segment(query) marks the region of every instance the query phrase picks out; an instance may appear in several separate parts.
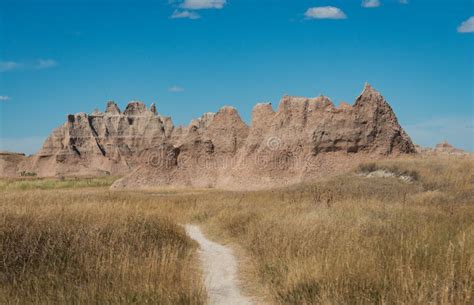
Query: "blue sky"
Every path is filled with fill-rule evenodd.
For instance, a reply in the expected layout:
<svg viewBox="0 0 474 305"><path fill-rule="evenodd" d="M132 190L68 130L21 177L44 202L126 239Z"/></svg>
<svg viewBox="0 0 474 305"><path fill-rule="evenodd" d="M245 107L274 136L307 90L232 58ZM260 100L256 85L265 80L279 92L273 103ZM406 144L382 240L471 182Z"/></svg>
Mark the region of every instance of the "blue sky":
<svg viewBox="0 0 474 305"><path fill-rule="evenodd" d="M207 111L216 111L223 105L234 105L248 123L253 104L269 100L276 107L282 95L315 96L325 94L338 104L342 101L353 102L362 89L365 82L369 82L386 97L394 109L401 123L416 143L429 146L446 139L459 147L474 151L474 5L472 0L327 0L177 0L119 1L55 0L0 0L0 149L34 153L52 130L63 123L68 113L91 112L96 108L103 109L107 100L114 100L123 108L129 100L138 99L149 105L155 100L159 113L172 116L175 124L185 124Z"/></svg>

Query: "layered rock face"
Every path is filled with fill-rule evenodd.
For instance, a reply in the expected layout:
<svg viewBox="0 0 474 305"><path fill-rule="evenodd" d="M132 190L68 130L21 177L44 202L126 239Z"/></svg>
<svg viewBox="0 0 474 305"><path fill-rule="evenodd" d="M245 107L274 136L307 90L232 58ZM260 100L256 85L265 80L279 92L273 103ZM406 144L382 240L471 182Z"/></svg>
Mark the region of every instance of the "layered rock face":
<svg viewBox="0 0 474 305"><path fill-rule="evenodd" d="M22 153L17 153L5 151L0 151L0 177L11 177L26 176L33 173L21 172L19 170L19 166L25 161L27 157Z"/></svg>
<svg viewBox="0 0 474 305"><path fill-rule="evenodd" d="M139 165L142 159L143 151L166 141L173 128L168 118L157 115L154 104L148 110L143 103L134 101L129 103L123 114L114 102L108 102L105 112L95 112L91 114L81 113L68 115L66 123L55 130L46 140L42 148L24 167L29 168L40 176L81 175L126 174Z"/></svg>
<svg viewBox="0 0 474 305"><path fill-rule="evenodd" d="M254 108L252 126L244 148L239 152L236 178L241 186L253 180L252 184L269 186L295 183L336 173L347 170L361 162L375 158L411 153L415 151L414 145L399 124L394 113L382 96L368 84L353 106L342 104L337 109L327 97L308 98L286 97L282 99L276 112L272 111L271 105L258 105Z"/></svg>
<svg viewBox="0 0 474 305"><path fill-rule="evenodd" d="M160 186L164 185L242 189L251 189L283 185L320 177L348 169L365 160L415 152L415 147L399 124L391 108L381 95L367 84L363 92L357 99L354 105L342 104L337 109L327 97L305 98L284 96L275 112L270 104L259 104L254 107L251 126L247 126L233 107L224 107L216 113L207 113L186 127L175 127L170 118L159 115L154 105L149 110L141 102L130 102L123 114L114 102L109 102L104 113L97 112L89 115L82 113L68 116L67 122L52 133L39 153L30 160L26 167L42 176L68 175L129 174L115 183L114 188Z"/></svg>

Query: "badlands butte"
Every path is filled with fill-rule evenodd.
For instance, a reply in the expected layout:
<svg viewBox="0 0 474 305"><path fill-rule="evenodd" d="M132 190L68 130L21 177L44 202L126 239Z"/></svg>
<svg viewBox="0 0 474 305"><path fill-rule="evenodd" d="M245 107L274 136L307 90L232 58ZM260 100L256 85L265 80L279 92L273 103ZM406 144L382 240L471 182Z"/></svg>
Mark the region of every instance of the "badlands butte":
<svg viewBox="0 0 474 305"><path fill-rule="evenodd" d="M43 177L54 176L77 176L120 175L124 177L114 183L113 188L126 188L168 186L213 187L228 189L256 189L286 185L319 178L349 170L364 161L417 153L415 146L400 125L392 109L380 93L367 84L353 105L342 103L338 108L326 97L309 98L284 96L275 112L270 104L257 104L253 109L251 126L246 125L234 108L225 106L216 113L207 113L192 122L186 127L173 125L171 118L160 115L154 104L148 109L143 102L130 102L123 113L114 102L108 102L105 112L69 114L64 124L52 132L36 155L24 158L15 166L2 166L3 175L18 173Z"/></svg>

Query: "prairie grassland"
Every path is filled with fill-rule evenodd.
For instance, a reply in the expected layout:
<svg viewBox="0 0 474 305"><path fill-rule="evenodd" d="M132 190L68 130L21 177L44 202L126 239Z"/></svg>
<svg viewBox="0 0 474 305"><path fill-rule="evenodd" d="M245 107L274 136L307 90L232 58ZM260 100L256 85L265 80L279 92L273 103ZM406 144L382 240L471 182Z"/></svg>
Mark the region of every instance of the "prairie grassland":
<svg viewBox="0 0 474 305"><path fill-rule="evenodd" d="M417 172L418 181L410 184L395 178L366 178L347 175L314 184L302 185L288 189L246 194L235 194L233 199L213 200L221 203L221 208L216 205L203 211L200 218L209 223L213 232L238 244L245 249L254 267L248 279L262 284L272 303L279 304L472 304L474 287L474 164L473 160L435 159L408 159L378 163L377 167L395 169L402 173Z"/></svg>
<svg viewBox="0 0 474 305"><path fill-rule="evenodd" d="M0 180L0 191L16 190L55 189L77 188L98 187L108 187L118 178L113 176L103 176L105 177L75 178L50 178L46 179L38 178L34 178L8 179Z"/></svg>
<svg viewBox="0 0 474 305"><path fill-rule="evenodd" d="M126 197L118 200L104 188L99 189L6 191L2 195L0 210L0 304L205 304L206 300L194 254L196 246L186 235L183 228L154 210L140 207L141 201L131 201Z"/></svg>
<svg viewBox="0 0 474 305"><path fill-rule="evenodd" d="M2 244L0 269L1 293L0 300L14 300L18 303L48 303L66 300L72 303L143 303L145 299L152 303L198 304L205 301L205 292L196 270L193 254L196 248L177 224L192 222L201 224L215 239L237 245L246 258L245 272L242 277L247 286L255 287L271 304L472 304L474 285L474 160L470 158L450 158L434 157L390 160L367 165L360 168L384 169L417 177L412 184L396 178L367 178L351 173L322 181L273 190L251 192L158 190L145 192L131 191L111 192L105 187L45 190L15 188L3 189L0 207L0 237Z"/></svg>

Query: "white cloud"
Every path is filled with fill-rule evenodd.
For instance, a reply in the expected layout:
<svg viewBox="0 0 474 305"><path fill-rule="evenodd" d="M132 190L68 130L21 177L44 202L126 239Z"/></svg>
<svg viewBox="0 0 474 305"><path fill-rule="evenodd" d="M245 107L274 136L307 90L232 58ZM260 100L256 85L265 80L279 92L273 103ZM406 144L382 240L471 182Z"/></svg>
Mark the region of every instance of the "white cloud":
<svg viewBox="0 0 474 305"><path fill-rule="evenodd" d="M367 8L375 8L380 6L381 4L379 0L363 0L362 3L362 7Z"/></svg>
<svg viewBox="0 0 474 305"><path fill-rule="evenodd" d="M7 96L0 96L0 101L4 101L11 100L11 97Z"/></svg>
<svg viewBox="0 0 474 305"><path fill-rule="evenodd" d="M168 90L169 92L176 93L183 92L184 90L184 88L175 85L175 86L170 87Z"/></svg>
<svg viewBox="0 0 474 305"><path fill-rule="evenodd" d="M190 11L186 10L182 11L178 10L175 10L170 18L175 19L180 19L184 18L191 19L199 19L201 16L195 12Z"/></svg>
<svg viewBox="0 0 474 305"><path fill-rule="evenodd" d="M4 61L0 61L0 72L4 72L17 70L21 69L22 70L30 70L34 69L38 70L50 68L57 66L58 64L55 60L51 59L39 59L35 62L29 61L30 62L26 62Z"/></svg>
<svg viewBox="0 0 474 305"><path fill-rule="evenodd" d="M181 8L186 9L196 10L203 9L221 9L225 6L226 2L226 0L184 0L184 1L180 6Z"/></svg>
<svg viewBox="0 0 474 305"><path fill-rule="evenodd" d="M326 7L316 7L310 8L306 11L305 16L306 18L313 19L346 19L347 17L344 12L340 9L336 7L328 6L324 6Z"/></svg>
<svg viewBox="0 0 474 305"><path fill-rule="evenodd" d="M38 59L38 60L35 66L35 69L45 69L54 67L58 65L58 64L55 60L49 59Z"/></svg>
<svg viewBox="0 0 474 305"><path fill-rule="evenodd" d="M460 25L457 29L458 32L461 33L473 33L474 31L474 16L472 16L469 18Z"/></svg>
<svg viewBox="0 0 474 305"><path fill-rule="evenodd" d="M11 71L17 69L21 67L21 64L13 61L0 61L0 72L4 72Z"/></svg>

